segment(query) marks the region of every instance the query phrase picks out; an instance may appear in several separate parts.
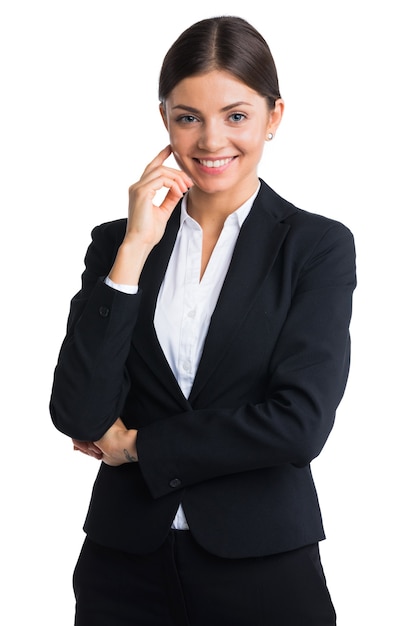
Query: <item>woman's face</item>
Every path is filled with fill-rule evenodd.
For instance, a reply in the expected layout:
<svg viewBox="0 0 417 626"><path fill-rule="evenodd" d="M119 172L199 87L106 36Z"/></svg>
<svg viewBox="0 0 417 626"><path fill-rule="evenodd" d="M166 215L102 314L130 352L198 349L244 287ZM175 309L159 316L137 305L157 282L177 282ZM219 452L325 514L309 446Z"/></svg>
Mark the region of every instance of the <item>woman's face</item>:
<svg viewBox="0 0 417 626"><path fill-rule="evenodd" d="M257 168L268 133L275 133L282 116L283 102L278 100L274 111L268 108L266 99L229 73L224 71L215 70L204 74L190 77L179 82L169 95L161 112L170 137L170 143L177 163L192 179L197 187L206 193L230 192L237 191L239 196L249 196L255 191L258 184Z"/></svg>

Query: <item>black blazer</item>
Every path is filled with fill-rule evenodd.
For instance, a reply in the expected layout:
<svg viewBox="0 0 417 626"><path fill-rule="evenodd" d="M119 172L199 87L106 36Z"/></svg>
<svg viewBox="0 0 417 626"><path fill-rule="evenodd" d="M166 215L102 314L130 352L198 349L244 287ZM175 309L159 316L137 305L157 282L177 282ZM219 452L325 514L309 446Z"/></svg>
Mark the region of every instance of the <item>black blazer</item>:
<svg viewBox="0 0 417 626"><path fill-rule="evenodd" d="M200 363L189 399L184 397L158 343L153 323L157 295L176 237L179 221L179 205L172 214L161 242L152 250L141 275L138 296L127 295L107 287L101 279L109 272L125 231L126 219L108 223L94 229L92 242L87 252L81 291L72 299L67 332L56 366L50 406L53 422L60 431L79 440L98 440L120 415L127 427L138 428L137 446L139 462L114 468L101 463L84 529L95 542L136 553L147 553L160 545L168 533L177 508L182 502L193 537L207 550L224 557L260 556L294 549L325 538L309 462L319 454L333 426L336 409L344 392L349 369L351 300L355 284L355 257L353 236L341 223L295 208L261 181L261 188L250 213L242 227L226 279L213 314Z"/></svg>

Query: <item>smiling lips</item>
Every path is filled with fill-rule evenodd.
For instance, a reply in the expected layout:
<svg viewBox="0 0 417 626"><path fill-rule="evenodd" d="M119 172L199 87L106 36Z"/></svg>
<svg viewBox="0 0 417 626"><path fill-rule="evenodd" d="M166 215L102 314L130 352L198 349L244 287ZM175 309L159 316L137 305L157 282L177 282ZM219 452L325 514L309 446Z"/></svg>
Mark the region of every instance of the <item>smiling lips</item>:
<svg viewBox="0 0 417 626"><path fill-rule="evenodd" d="M212 169L213 168L221 168L229 164L234 158L235 157L228 157L230 158L218 159L214 160L204 159L196 159L199 163L205 167Z"/></svg>

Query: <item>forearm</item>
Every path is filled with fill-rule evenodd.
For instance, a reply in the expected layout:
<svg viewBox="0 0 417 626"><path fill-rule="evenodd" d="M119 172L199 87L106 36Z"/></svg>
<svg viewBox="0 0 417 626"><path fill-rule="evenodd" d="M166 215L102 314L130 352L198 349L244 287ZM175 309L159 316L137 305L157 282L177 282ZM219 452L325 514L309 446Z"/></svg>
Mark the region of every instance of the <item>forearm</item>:
<svg viewBox="0 0 417 626"><path fill-rule="evenodd" d="M138 444L139 463L152 495L158 498L172 491L171 480L178 477L184 487L226 475L286 465L307 466L321 451L333 426L336 410L343 396L349 371L350 355L349 325L351 316L352 294L355 284L354 257L351 240L348 236L330 246L323 240L324 254L319 247L305 265L298 282L299 288L292 297L283 327L276 326L276 336L256 327L257 313L252 321L249 315L240 329L239 337L247 340L231 342L222 361L223 377L213 374L210 383L198 397L197 409L170 416L141 428ZM265 344L256 363L256 349L247 347L254 330L258 345L263 340ZM234 390L239 390L239 405Z"/></svg>
<svg viewBox="0 0 417 626"><path fill-rule="evenodd" d="M334 424L335 411L331 408L315 407L307 400L304 405L287 406L285 395L281 398L271 399L263 403L243 406L235 410L227 409L197 410L170 417L140 429L137 445L139 463L144 477L153 496L160 497L172 492L172 479L180 479L179 487L186 487L219 477L286 465L305 466L320 453Z"/></svg>
<svg viewBox="0 0 417 626"><path fill-rule="evenodd" d="M55 425L58 429L71 437L79 440L94 441L100 439L121 413L129 385L125 368L125 364L130 348L132 333L136 322L140 295L126 295L110 288L99 281L85 303L82 313L72 327L63 344L55 371L51 397L51 415Z"/></svg>

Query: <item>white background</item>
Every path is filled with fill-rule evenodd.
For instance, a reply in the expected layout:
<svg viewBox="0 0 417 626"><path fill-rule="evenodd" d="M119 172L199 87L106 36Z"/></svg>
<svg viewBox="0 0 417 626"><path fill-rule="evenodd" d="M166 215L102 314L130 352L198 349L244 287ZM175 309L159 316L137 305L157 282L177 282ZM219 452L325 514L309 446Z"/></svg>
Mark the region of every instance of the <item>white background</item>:
<svg viewBox="0 0 417 626"><path fill-rule="evenodd" d="M3 1L0 6L1 294L2 427L1 484L1 622L10 626L29 624L69 626L73 623L72 571L83 538L82 527L97 464L73 452L70 441L53 428L47 411L53 370L64 333L70 298L77 291L92 227L97 223L127 215L127 188L168 140L158 114L157 81L163 55L180 32L196 20L224 13L238 14L252 22L267 39L276 60L286 111L276 139L266 146L260 174L279 193L302 208L341 220L353 230L356 239L359 283L355 293L352 332L353 355L350 380L333 432L321 456L313 464L327 535L321 549L328 582L339 617L338 626L417 625L415 605L416 516L415 455L416 322L415 287L416 136L415 35L412 1L258 0L243 5L229 0L213 0L209 3L151 2L139 0Z"/></svg>

